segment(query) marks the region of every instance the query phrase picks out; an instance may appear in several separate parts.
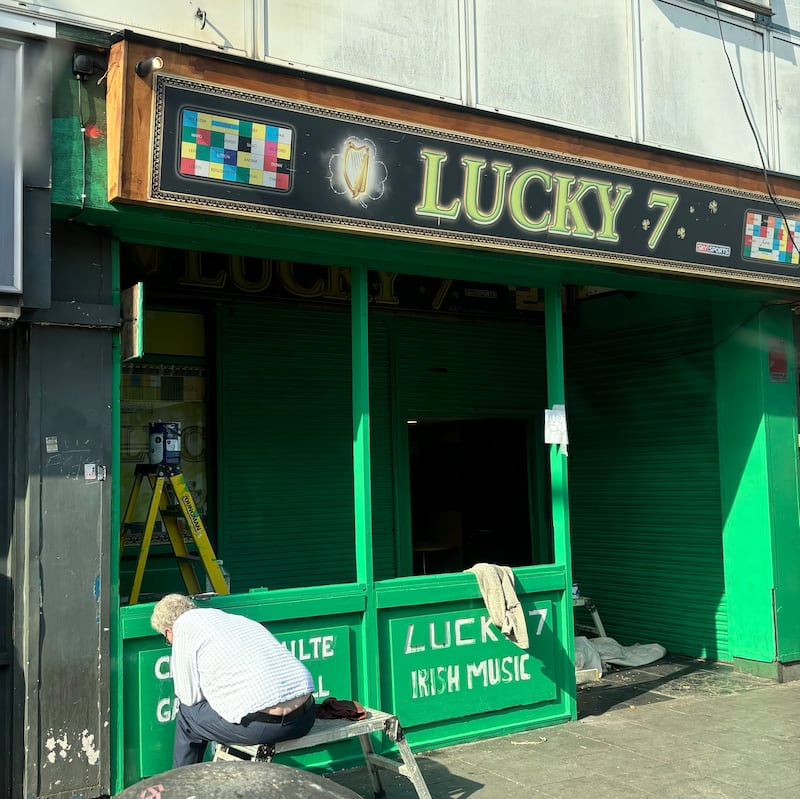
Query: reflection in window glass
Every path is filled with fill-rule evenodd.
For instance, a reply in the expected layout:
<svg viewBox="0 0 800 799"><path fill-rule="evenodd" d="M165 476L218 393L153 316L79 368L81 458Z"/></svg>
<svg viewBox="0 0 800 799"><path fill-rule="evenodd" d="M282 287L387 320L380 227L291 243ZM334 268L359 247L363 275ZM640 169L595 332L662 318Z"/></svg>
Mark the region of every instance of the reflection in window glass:
<svg viewBox="0 0 800 799"><path fill-rule="evenodd" d="M206 375L203 367L158 364L137 364L123 367L121 391L120 437L121 449L121 466L120 515L124 514L134 482L136 465L149 463L149 425L153 422L178 422L181 426L181 467L199 512L208 530L208 482L206 458ZM168 537L159 518L154 528L151 552L145 577L144 590L150 592L181 591L184 586L171 553ZM129 530L122 565L123 595L135 561L152 493L144 482L132 517L135 523ZM188 543L192 537L187 531L185 537Z"/></svg>

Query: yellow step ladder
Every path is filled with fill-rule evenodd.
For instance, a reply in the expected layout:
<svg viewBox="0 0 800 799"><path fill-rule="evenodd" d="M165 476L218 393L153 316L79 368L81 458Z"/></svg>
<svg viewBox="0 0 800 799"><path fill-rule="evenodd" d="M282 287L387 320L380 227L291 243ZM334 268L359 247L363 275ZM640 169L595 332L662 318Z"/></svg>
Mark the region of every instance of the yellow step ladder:
<svg viewBox="0 0 800 799"><path fill-rule="evenodd" d="M169 539L188 593L197 595L202 590L192 562L200 562L204 568L214 592L221 594L231 593L179 465L136 465L134 482L122 522L120 549L120 558L124 550L128 533L134 523L133 517L143 481L146 476L152 491L152 495L143 529L142 538L128 603L132 605L138 602L155 524L159 513ZM184 520L196 547L197 555L190 552L178 523L179 514Z"/></svg>

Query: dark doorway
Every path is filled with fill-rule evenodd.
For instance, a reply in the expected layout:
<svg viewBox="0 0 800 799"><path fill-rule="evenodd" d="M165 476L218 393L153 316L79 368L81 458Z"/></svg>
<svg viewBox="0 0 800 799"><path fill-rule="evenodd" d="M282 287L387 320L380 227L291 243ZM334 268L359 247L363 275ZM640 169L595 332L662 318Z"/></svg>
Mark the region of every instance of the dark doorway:
<svg viewBox="0 0 800 799"><path fill-rule="evenodd" d="M408 425L412 530L415 574L463 571L479 561L511 566L530 565L532 561L531 510L527 421L518 419L457 419L453 420L416 420Z"/></svg>

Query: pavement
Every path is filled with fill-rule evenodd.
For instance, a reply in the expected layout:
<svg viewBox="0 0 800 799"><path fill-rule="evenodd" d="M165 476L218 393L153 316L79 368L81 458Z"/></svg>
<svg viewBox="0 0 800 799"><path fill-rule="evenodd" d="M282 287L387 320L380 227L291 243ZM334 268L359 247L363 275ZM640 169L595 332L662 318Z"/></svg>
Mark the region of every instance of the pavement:
<svg viewBox="0 0 800 799"><path fill-rule="evenodd" d="M669 656L646 667L616 670L604 675L601 681L578 688L578 721L417 754L417 760L433 799L591 799L653 797L660 799L793 799L800 796L800 680L781 684L697 659ZM328 777L368 799L373 795L365 768L357 768L333 773ZM386 799L416 799L416 793L406 777L382 771Z"/></svg>

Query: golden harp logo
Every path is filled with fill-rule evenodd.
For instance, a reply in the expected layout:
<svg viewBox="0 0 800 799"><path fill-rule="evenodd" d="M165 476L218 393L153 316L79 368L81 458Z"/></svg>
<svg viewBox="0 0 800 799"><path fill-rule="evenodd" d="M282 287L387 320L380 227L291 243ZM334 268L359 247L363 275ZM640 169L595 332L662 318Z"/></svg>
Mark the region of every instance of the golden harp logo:
<svg viewBox="0 0 800 799"><path fill-rule="evenodd" d="M369 200L376 201L384 195L384 185L388 176L386 165L378 159L376 146L371 140L349 137L342 144L338 153L331 157L329 164L330 186L334 193L347 196L351 201L366 207Z"/></svg>
<svg viewBox="0 0 800 799"><path fill-rule="evenodd" d="M344 163L343 168L344 180L354 200L366 192L370 161L370 150L367 144L359 146L350 141L346 146L343 156Z"/></svg>

